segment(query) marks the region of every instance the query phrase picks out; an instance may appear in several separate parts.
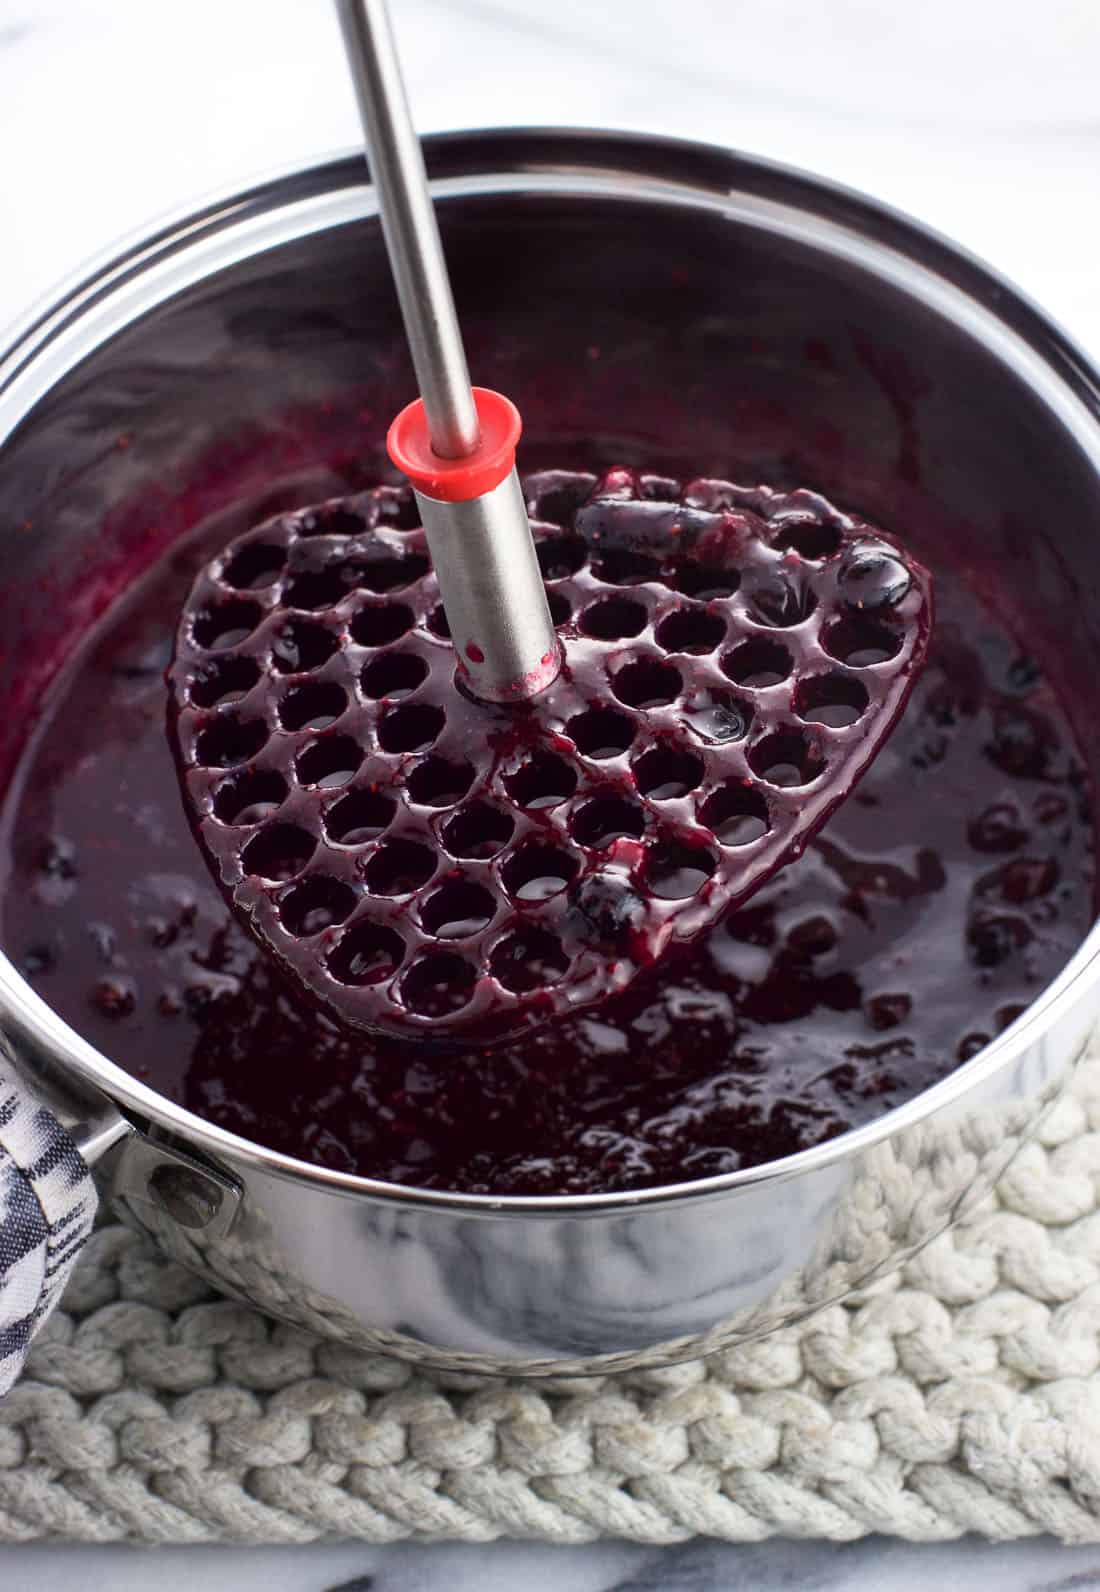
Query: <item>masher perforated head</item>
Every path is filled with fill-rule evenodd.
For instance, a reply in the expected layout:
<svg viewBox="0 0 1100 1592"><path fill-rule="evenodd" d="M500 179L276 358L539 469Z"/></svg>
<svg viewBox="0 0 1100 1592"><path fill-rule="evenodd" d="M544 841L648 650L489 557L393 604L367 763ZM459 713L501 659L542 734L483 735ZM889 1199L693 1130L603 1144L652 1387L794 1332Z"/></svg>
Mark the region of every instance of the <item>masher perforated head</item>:
<svg viewBox="0 0 1100 1592"><path fill-rule="evenodd" d="M541 571L566 663L556 681L530 702L497 708L472 700L456 682L456 659L411 493L387 487L273 519L237 539L199 573L180 621L170 679L170 727L187 807L202 850L240 918L301 987L344 1024L398 1035L488 1043L596 1003L626 986L673 945L690 941L797 855L869 765L898 718L925 655L933 614L928 574L886 535L808 492L779 493L717 481L676 482L617 469L603 478L548 472L524 481Z"/></svg>

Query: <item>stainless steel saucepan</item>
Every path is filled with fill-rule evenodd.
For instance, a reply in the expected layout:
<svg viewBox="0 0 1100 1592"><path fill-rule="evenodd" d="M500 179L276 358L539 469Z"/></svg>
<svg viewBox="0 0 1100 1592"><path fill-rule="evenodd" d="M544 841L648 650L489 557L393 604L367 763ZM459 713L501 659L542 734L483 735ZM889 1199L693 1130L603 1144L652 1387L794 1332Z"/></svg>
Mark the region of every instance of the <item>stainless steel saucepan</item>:
<svg viewBox="0 0 1100 1592"><path fill-rule="evenodd" d="M544 130L454 135L427 141L430 172L476 377L513 394L527 416L526 469L592 454L663 469L803 480L887 523L921 525L921 555L948 546L956 563L1000 566L999 588L1028 615L1047 672L1067 683L1091 722L1100 682L1100 377L1057 329L1010 288L955 248L881 206L807 176L718 149L641 137ZM0 956L0 1029L25 1082L65 1120L117 1208L181 1260L268 1312L336 1338L438 1365L525 1375L669 1363L789 1324L898 1264L989 1188L1065 1082L1100 1010L1100 935L1094 928L1059 976L1006 1032L934 1087L857 1131L761 1168L638 1193L538 1198L463 1196L398 1187L309 1165L216 1128L148 1087L78 1036ZM66 648L53 594L111 562L112 511L151 483L161 495L219 438L278 429L286 415L384 393L364 430L364 459L381 458L381 426L410 385L371 192L358 154L285 175L169 222L89 272L19 330L0 360L0 702L29 702L17 676L26 646ZM167 516L125 553L151 560L179 530ZM1088 721L1078 731L1097 788L1100 747ZM27 725L8 718L0 730L0 756L9 757ZM814 357L823 340L850 351L839 360Z"/></svg>

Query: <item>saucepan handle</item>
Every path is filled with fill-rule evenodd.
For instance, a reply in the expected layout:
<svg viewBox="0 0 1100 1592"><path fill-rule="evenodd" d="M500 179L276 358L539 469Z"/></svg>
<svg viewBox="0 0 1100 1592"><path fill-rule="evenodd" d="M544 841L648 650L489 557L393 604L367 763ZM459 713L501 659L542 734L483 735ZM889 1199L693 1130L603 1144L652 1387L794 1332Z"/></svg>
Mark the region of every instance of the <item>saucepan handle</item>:
<svg viewBox="0 0 1100 1592"><path fill-rule="evenodd" d="M104 1102L102 1116L65 1127L56 1111L16 1068L9 1046L0 1041L0 1398L20 1375L32 1338L55 1307L93 1224L99 1199L89 1170L90 1162L129 1131L129 1126L109 1102Z"/></svg>

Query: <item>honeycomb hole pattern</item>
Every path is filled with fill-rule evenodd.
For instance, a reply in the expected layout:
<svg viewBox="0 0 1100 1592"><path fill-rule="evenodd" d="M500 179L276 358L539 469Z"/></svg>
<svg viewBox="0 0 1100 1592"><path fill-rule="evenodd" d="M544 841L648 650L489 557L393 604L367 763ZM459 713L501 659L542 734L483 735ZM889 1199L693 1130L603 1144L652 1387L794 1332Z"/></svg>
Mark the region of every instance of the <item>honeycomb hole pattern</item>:
<svg viewBox="0 0 1100 1592"><path fill-rule="evenodd" d="M328 839L335 844L351 847L359 847L379 838L391 823L397 810L396 800L375 789L365 788L350 791L325 811L324 826Z"/></svg>
<svg viewBox="0 0 1100 1592"><path fill-rule="evenodd" d="M570 623L573 615L572 605L562 593L552 590L547 590L547 600L552 622L556 628L560 628Z"/></svg>
<svg viewBox="0 0 1100 1592"><path fill-rule="evenodd" d="M518 902L536 902L543 901L565 890L578 872L578 862L574 856L555 846L531 842L515 851L501 869L502 882L511 897Z"/></svg>
<svg viewBox="0 0 1100 1592"><path fill-rule="evenodd" d="M646 820L644 811L638 804L618 795L604 794L592 798L579 808L573 817L571 828L573 838L583 847L601 849L622 838L641 838L645 831Z"/></svg>
<svg viewBox="0 0 1100 1592"><path fill-rule="evenodd" d="M681 900L693 897L714 874L717 867L717 858L713 850L704 845L687 843L674 839L664 839L649 854L647 862L647 879L652 892L662 899Z"/></svg>
<svg viewBox="0 0 1100 1592"><path fill-rule="evenodd" d="M375 648L389 646L411 630L415 622L415 615L409 607L402 603L394 603L387 605L371 604L361 607L351 619L350 634L353 641L362 647Z"/></svg>
<svg viewBox="0 0 1100 1592"><path fill-rule="evenodd" d="M350 915L356 905L356 893L350 886L336 879L323 875L315 874L291 886L278 900L278 911L281 922L289 933L297 938L310 937L345 921Z"/></svg>
<svg viewBox="0 0 1100 1592"><path fill-rule="evenodd" d="M252 634L260 620L262 611L256 603L231 599L206 608L194 619L194 637L199 646L211 651L222 651L238 645Z"/></svg>
<svg viewBox="0 0 1100 1592"><path fill-rule="evenodd" d="M446 882L426 899L421 910L421 921L426 933L435 938L449 940L466 939L481 932L492 922L497 910L496 899L488 889L472 881L459 879Z"/></svg>
<svg viewBox="0 0 1100 1592"><path fill-rule="evenodd" d="M570 959L558 937L545 929L529 925L501 939L494 947L490 957L490 972L505 988L516 994L526 994L559 982L569 970Z"/></svg>
<svg viewBox="0 0 1100 1592"><path fill-rule="evenodd" d="M476 802L454 814L443 827L442 834L443 843L450 854L458 858L474 860L488 860L496 856L508 843L514 831L515 823L511 815L481 802Z"/></svg>
<svg viewBox="0 0 1100 1592"><path fill-rule="evenodd" d="M841 536L837 527L811 517L804 521L781 521L772 545L783 551L794 550L805 560L818 561L836 555L841 545Z"/></svg>
<svg viewBox="0 0 1100 1592"><path fill-rule="evenodd" d="M630 717L611 708L593 707L569 720L568 732L579 752L589 759L600 761L616 758L626 752L632 744L636 732L635 725Z"/></svg>
<svg viewBox="0 0 1100 1592"><path fill-rule="evenodd" d="M646 626L648 616L645 604L623 597L614 596L603 598L593 603L585 609L580 618L580 629L584 635L601 641L614 641L632 638L638 635Z"/></svg>
<svg viewBox="0 0 1100 1592"><path fill-rule="evenodd" d="M646 710L670 705L677 700L683 685L682 676L674 666L654 658L643 658L626 665L612 675L612 689L618 700L633 708Z"/></svg>
<svg viewBox="0 0 1100 1592"><path fill-rule="evenodd" d="M452 807L466 794L474 780L475 772L471 764L450 762L439 756L430 755L410 771L406 787L409 801L415 805L442 808Z"/></svg>
<svg viewBox="0 0 1100 1592"><path fill-rule="evenodd" d="M421 579L429 570L429 561L425 555L408 553L395 558L386 556L372 557L359 572L358 585L378 595L400 590Z"/></svg>
<svg viewBox="0 0 1100 1592"><path fill-rule="evenodd" d="M823 648L832 658L853 668L866 668L893 660L901 648L902 638L898 631L865 616L847 616L827 628L822 637Z"/></svg>
<svg viewBox="0 0 1100 1592"><path fill-rule="evenodd" d="M634 778L640 794L654 801L666 801L686 796L700 785L704 777L705 766L701 757L668 741L654 745L636 759L633 765Z"/></svg>
<svg viewBox="0 0 1100 1592"><path fill-rule="evenodd" d="M429 704L409 704L392 709L381 719L378 731L379 744L386 753L406 753L426 751L435 743L444 727L447 718L443 708Z"/></svg>
<svg viewBox="0 0 1100 1592"><path fill-rule="evenodd" d="M222 823L235 826L251 826L261 823L279 810L288 793L288 785L283 776L274 770L252 770L237 776L228 777L215 788L213 796L213 812Z"/></svg>
<svg viewBox="0 0 1100 1592"><path fill-rule="evenodd" d="M722 669L735 684L754 690L762 689L782 682L790 676L794 666L793 659L787 647L778 641L762 638L755 638L742 643L722 658Z"/></svg>
<svg viewBox="0 0 1100 1592"><path fill-rule="evenodd" d="M281 673L294 674L312 671L319 668L335 654L338 648L338 639L319 625L291 618L274 633L271 643L272 666Z"/></svg>
<svg viewBox="0 0 1100 1592"><path fill-rule="evenodd" d="M487 710L456 691L449 630L410 493L391 487L275 519L240 538L200 573L182 617L169 682L178 763L207 858L251 929L338 1019L388 1032L504 1038L595 1001L648 964L647 936L670 944L690 938L757 887L809 838L874 753L878 726L896 719L924 651L930 614L927 579L887 537L815 499L715 481L680 484L619 469L597 479L548 471L525 482L551 614L565 644L567 669L533 709Z"/></svg>
<svg viewBox="0 0 1100 1592"><path fill-rule="evenodd" d="M212 661L197 671L189 693L191 702L196 708L210 708L240 701L260 680L260 666L254 659L242 656L231 656L224 659Z"/></svg>
<svg viewBox="0 0 1100 1592"><path fill-rule="evenodd" d="M261 719L245 720L235 714L225 714L200 733L196 741L195 754L198 762L211 768L228 768L249 762L262 750L269 738L268 725Z"/></svg>
<svg viewBox="0 0 1100 1592"><path fill-rule="evenodd" d="M436 871L436 856L431 848L419 842L397 837L385 841L371 855L364 874L367 887L372 894L386 897L411 895L430 879Z"/></svg>
<svg viewBox="0 0 1100 1592"><path fill-rule="evenodd" d="M710 831L722 846L739 847L760 839L768 832L770 825L767 803L761 792L747 781L731 781L715 790L699 807L699 818L703 826Z"/></svg>
<svg viewBox="0 0 1100 1592"><path fill-rule="evenodd" d="M348 704L347 693L336 682L312 682L290 690L282 700L277 710L280 723L285 730L296 731L305 729L318 730L330 727L344 712Z"/></svg>
<svg viewBox="0 0 1100 1592"><path fill-rule="evenodd" d="M535 811L551 808L570 798L577 788L578 772L561 757L550 753L536 753L513 773L504 777L504 784L509 796L518 807Z"/></svg>
<svg viewBox="0 0 1100 1592"><path fill-rule="evenodd" d="M566 579L578 573L586 564L588 555L586 545L582 538L575 536L549 536L539 541L536 548L538 560L544 581L550 582Z"/></svg>
<svg viewBox="0 0 1100 1592"><path fill-rule="evenodd" d="M838 671L829 674L812 676L801 683L795 695L796 710L803 721L821 724L831 728L845 728L859 721L869 705L869 696L866 688L858 678Z"/></svg>
<svg viewBox="0 0 1100 1592"><path fill-rule="evenodd" d="M365 665L360 677L362 689L368 697L380 700L397 701L412 694L426 680L429 670L425 660L412 653L400 652L382 652Z"/></svg>
<svg viewBox="0 0 1100 1592"><path fill-rule="evenodd" d="M409 967L401 980L401 993L406 1006L420 1016L430 1018L446 1017L462 1009L471 1000L477 980L476 970L466 959L457 954L444 951L430 951L420 955Z"/></svg>
<svg viewBox="0 0 1100 1592"><path fill-rule="evenodd" d="M285 564L285 549L280 545L252 541L227 562L222 575L226 584L239 591L246 591L270 585L281 572Z"/></svg>
<svg viewBox="0 0 1100 1592"><path fill-rule="evenodd" d="M773 786L787 788L805 785L820 777L825 768L825 760L821 747L802 732L792 727L779 730L765 736L750 749L748 756L749 766L760 779Z"/></svg>
<svg viewBox="0 0 1100 1592"><path fill-rule="evenodd" d="M666 652L704 655L714 651L725 639L727 628L725 618L717 613L691 608L680 608L672 611L659 624L656 631L656 641Z"/></svg>
<svg viewBox="0 0 1100 1592"><path fill-rule="evenodd" d="M297 757L295 765L299 783L327 790L341 787L352 780L363 758L363 750L352 736L327 736L312 742Z"/></svg>
<svg viewBox="0 0 1100 1592"><path fill-rule="evenodd" d="M327 965L332 974L341 984L356 987L374 986L388 981L397 971L405 957L406 947L400 935L386 925L365 922L358 924L343 935L328 954Z"/></svg>
<svg viewBox="0 0 1100 1592"><path fill-rule="evenodd" d="M619 547L603 550L593 564L593 571L597 578L608 585L629 586L657 582L661 576L661 564L656 558L629 548Z"/></svg>
<svg viewBox="0 0 1100 1592"><path fill-rule="evenodd" d="M672 573L672 583L677 590L687 596L705 602L732 597L739 587L740 579L736 571L715 566L683 563Z"/></svg>
<svg viewBox="0 0 1100 1592"><path fill-rule="evenodd" d="M285 881L299 874L310 861L316 848L316 840L308 832L294 824L276 824L260 830L245 846L242 853L243 873L274 881Z"/></svg>
<svg viewBox="0 0 1100 1592"><path fill-rule="evenodd" d="M347 585L336 570L326 570L315 572L305 572L295 577L287 586L285 598L288 607L309 612L316 612L334 607L347 593Z"/></svg>

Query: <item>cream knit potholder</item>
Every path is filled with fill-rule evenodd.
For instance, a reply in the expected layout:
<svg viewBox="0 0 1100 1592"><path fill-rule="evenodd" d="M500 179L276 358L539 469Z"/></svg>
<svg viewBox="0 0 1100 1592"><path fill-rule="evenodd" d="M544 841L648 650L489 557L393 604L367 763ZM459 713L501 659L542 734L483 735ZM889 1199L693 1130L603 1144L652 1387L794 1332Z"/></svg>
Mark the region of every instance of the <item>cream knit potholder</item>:
<svg viewBox="0 0 1100 1592"><path fill-rule="evenodd" d="M414 1370L402 1362L317 1339L225 1299L122 1224L95 1232L61 1304L33 1346L23 1379L0 1404L0 1542L56 1537L89 1541L299 1543L344 1536L379 1543L404 1539L525 1537L570 1544L608 1535L668 1544L699 1534L755 1542L774 1534L847 1540L875 1531L930 1541L974 1531L1002 1539L1049 1532L1070 1542L1100 1541L1100 1054L1089 1059L988 1200L894 1275L797 1327L671 1370L529 1383Z"/></svg>

